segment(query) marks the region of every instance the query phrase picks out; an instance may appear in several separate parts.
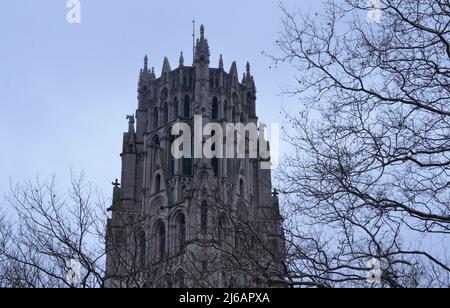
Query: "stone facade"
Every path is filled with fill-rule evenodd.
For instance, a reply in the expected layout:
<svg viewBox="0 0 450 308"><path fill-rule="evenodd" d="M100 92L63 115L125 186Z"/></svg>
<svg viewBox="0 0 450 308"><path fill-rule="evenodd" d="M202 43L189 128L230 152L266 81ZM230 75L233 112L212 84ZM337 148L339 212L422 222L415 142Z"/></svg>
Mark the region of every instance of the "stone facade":
<svg viewBox="0 0 450 308"><path fill-rule="evenodd" d="M136 117L128 115L129 127L123 138L121 184L114 182L113 204L110 209L111 217L107 223L107 287L266 287L281 286L283 279L283 238L277 197L271 190L271 171L262 169L261 164L265 160L258 158L194 159L188 158L174 159L169 149L176 136L172 136L171 129L174 124L181 122L193 125L193 115L202 115L205 123L212 122L224 125L230 122L257 123L256 110L256 89L249 63L241 83L238 78L237 64L233 63L229 72L225 72L221 55L218 68L210 68L210 51L202 25L200 38L196 42L194 66L185 66L183 54L181 54L178 67L172 70L167 57L164 61L161 76L157 78L153 69L149 69L147 55L140 73L138 89L138 106Z"/></svg>

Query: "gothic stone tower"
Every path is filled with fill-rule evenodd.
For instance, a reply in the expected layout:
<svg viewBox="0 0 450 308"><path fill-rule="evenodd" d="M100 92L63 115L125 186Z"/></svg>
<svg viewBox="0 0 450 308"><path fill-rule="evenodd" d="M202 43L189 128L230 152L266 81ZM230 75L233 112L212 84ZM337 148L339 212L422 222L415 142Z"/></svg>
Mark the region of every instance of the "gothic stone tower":
<svg viewBox="0 0 450 308"><path fill-rule="evenodd" d="M121 184L114 182L113 204L110 209L111 217L107 223L107 287L270 287L283 286L283 237L277 196L271 192L271 171L261 168L261 164L268 161L261 158L185 158L175 159L172 155L171 146L175 138L171 133L173 125L181 122L193 126L194 115L202 115L204 123L217 123L225 127L225 123L258 123L255 111L256 93L255 83L248 63L243 79L239 83L236 62L232 64L230 72L225 72L222 57L218 68L210 68L210 52L203 25L200 38L196 42L194 66L185 66L182 53L177 68L173 70L165 57L161 75L157 79L153 69L149 69L147 55L140 74L138 90L138 106L136 117L128 115L129 127L123 139Z"/></svg>

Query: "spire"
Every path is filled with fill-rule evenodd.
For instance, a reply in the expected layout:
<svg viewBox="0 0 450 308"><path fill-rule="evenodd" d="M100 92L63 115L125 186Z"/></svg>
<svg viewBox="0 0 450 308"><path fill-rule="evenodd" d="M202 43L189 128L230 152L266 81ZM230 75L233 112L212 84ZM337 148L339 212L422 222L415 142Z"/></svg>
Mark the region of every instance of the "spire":
<svg viewBox="0 0 450 308"><path fill-rule="evenodd" d="M203 23L200 28L201 40L204 40L204 36L205 30Z"/></svg>
<svg viewBox="0 0 450 308"><path fill-rule="evenodd" d="M155 78L150 72L148 68L148 57L149 56L145 55L144 60L144 68L140 69L139 82L139 87L143 86L144 84L145 83Z"/></svg>
<svg viewBox="0 0 450 308"><path fill-rule="evenodd" d="M219 63L219 69L223 69L224 68L223 57L221 53Z"/></svg>
<svg viewBox="0 0 450 308"><path fill-rule="evenodd" d="M197 40L197 44L195 50L195 62L205 62L209 63L210 52L209 48L208 41L205 37L205 29L203 25L202 25L200 29L200 39Z"/></svg>
<svg viewBox="0 0 450 308"><path fill-rule="evenodd" d="M250 77L251 75L251 71L250 73L251 68L250 64L248 61L246 67L247 77Z"/></svg>
<svg viewBox="0 0 450 308"><path fill-rule="evenodd" d="M162 75L163 77L165 73L169 73L171 70L171 69L168 58L166 57L165 56L164 60L162 72Z"/></svg>
<svg viewBox="0 0 450 308"><path fill-rule="evenodd" d="M182 67L184 66L184 57L183 52L181 52L179 62L179 66Z"/></svg>
<svg viewBox="0 0 450 308"><path fill-rule="evenodd" d="M238 78L238 76L237 65L235 61L232 64L229 74L233 77Z"/></svg>
<svg viewBox="0 0 450 308"><path fill-rule="evenodd" d="M148 57L149 56L145 55L144 60L144 71L147 72L148 72Z"/></svg>

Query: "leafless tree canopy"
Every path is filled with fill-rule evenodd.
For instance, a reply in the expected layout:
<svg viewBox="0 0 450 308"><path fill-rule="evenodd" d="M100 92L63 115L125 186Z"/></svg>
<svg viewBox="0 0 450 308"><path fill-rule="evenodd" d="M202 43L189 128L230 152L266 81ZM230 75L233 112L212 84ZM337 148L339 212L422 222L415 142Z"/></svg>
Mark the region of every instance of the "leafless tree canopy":
<svg viewBox="0 0 450 308"><path fill-rule="evenodd" d="M92 199L96 196L90 185L81 174L80 178L72 177L71 186L68 194L59 191L54 177L49 181L43 182L39 179L22 184L12 185L11 192L6 199L10 209L3 214L0 223L0 287L29 288L45 288L68 287L74 286L67 277L69 269L67 262L73 259L79 261L81 265L80 281L76 286L83 287L102 287L104 282L104 224L106 220L103 209L104 203Z"/></svg>
<svg viewBox="0 0 450 308"><path fill-rule="evenodd" d="M210 221L206 230L216 240L204 242L195 235L187 237L196 245L202 248L198 251L215 251L205 256L197 251L189 251L183 260L187 265L188 272L180 273L177 269L176 255L163 253L160 259L152 263L145 261L145 254L158 252L152 250L155 242L141 238L140 233L145 223L145 217L138 218L123 214L123 237L115 242L106 241L107 202L97 195L82 174L79 178L72 176L69 192L59 191L55 176L48 181L37 180L11 186L11 191L6 200L8 207L0 213L0 287L27 288L65 288L69 287L90 288L102 288L107 286L108 279L120 279L118 287L131 288L162 287L185 287L184 277L189 277L195 287L204 288L222 285L225 280L230 282L224 287L240 287L240 281L236 277L248 276L253 285L275 286L284 285L285 268L281 266L283 257L274 252L281 250L276 247L269 247L261 234L274 226L268 224L257 224L254 220L245 218L248 214L230 208L220 200L224 199L214 189L208 197L210 201L209 212L218 214L209 216ZM70 260L80 261L80 273L75 284L70 278ZM180 254L186 251L186 234L180 233L180 238L175 240ZM117 257L109 262L109 273L105 269L107 252ZM166 263L162 272L160 261ZM280 214L269 212L269 216ZM200 260L208 260L201 264Z"/></svg>
<svg viewBox="0 0 450 308"><path fill-rule="evenodd" d="M344 0L328 2L325 12L308 15L284 9L284 28L277 42L282 54L274 60L292 65L298 70L296 87L286 91L300 98L300 113L288 117L291 126L287 129L287 137L294 150L294 155L288 157L279 175L284 187L288 218L289 261L291 268L291 278L297 285L330 287L341 286L371 286L366 281L372 257L380 261L383 274L379 286L402 287L446 287L450 285L449 243L450 221L450 5L448 0L392 0L370 1ZM380 23L368 24L366 16L373 13L379 1Z"/></svg>

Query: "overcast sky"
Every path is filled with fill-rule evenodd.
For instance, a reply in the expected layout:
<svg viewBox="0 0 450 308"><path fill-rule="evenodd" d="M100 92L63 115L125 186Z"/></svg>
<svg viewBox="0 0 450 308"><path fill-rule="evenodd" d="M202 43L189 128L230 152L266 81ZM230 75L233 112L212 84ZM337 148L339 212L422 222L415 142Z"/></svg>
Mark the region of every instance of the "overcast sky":
<svg viewBox="0 0 450 308"><path fill-rule="evenodd" d="M261 52L273 53L277 34L281 27L281 14L277 1L265 0L188 1L184 0L162 1L135 0L129 1L95 0L81 0L81 24L67 24L66 19L66 0L16 0L2 2L0 9L0 102L1 109L0 136L2 143L0 154L0 195L7 193L10 179L15 182L31 178L38 174L44 177L55 174L63 186L72 167L76 173L84 169L88 178L110 198L111 180L120 177L120 157L122 134L127 128L126 115L134 113L137 106L136 93L139 70L142 66L144 54L148 53L150 65L160 74L164 56L169 57L173 69L177 66L180 51L184 51L186 60L190 64L192 45L192 18L205 25L211 51L211 66L216 67L222 52L227 71L233 60L237 60L240 77L244 71L247 59L251 62L258 90L257 112L262 122L282 122L281 111L283 104L295 104L295 99L280 96L281 87L293 84L293 73L289 67L270 68L271 60ZM296 6L305 11L318 9L317 0L285 0L285 5L292 8Z"/></svg>

